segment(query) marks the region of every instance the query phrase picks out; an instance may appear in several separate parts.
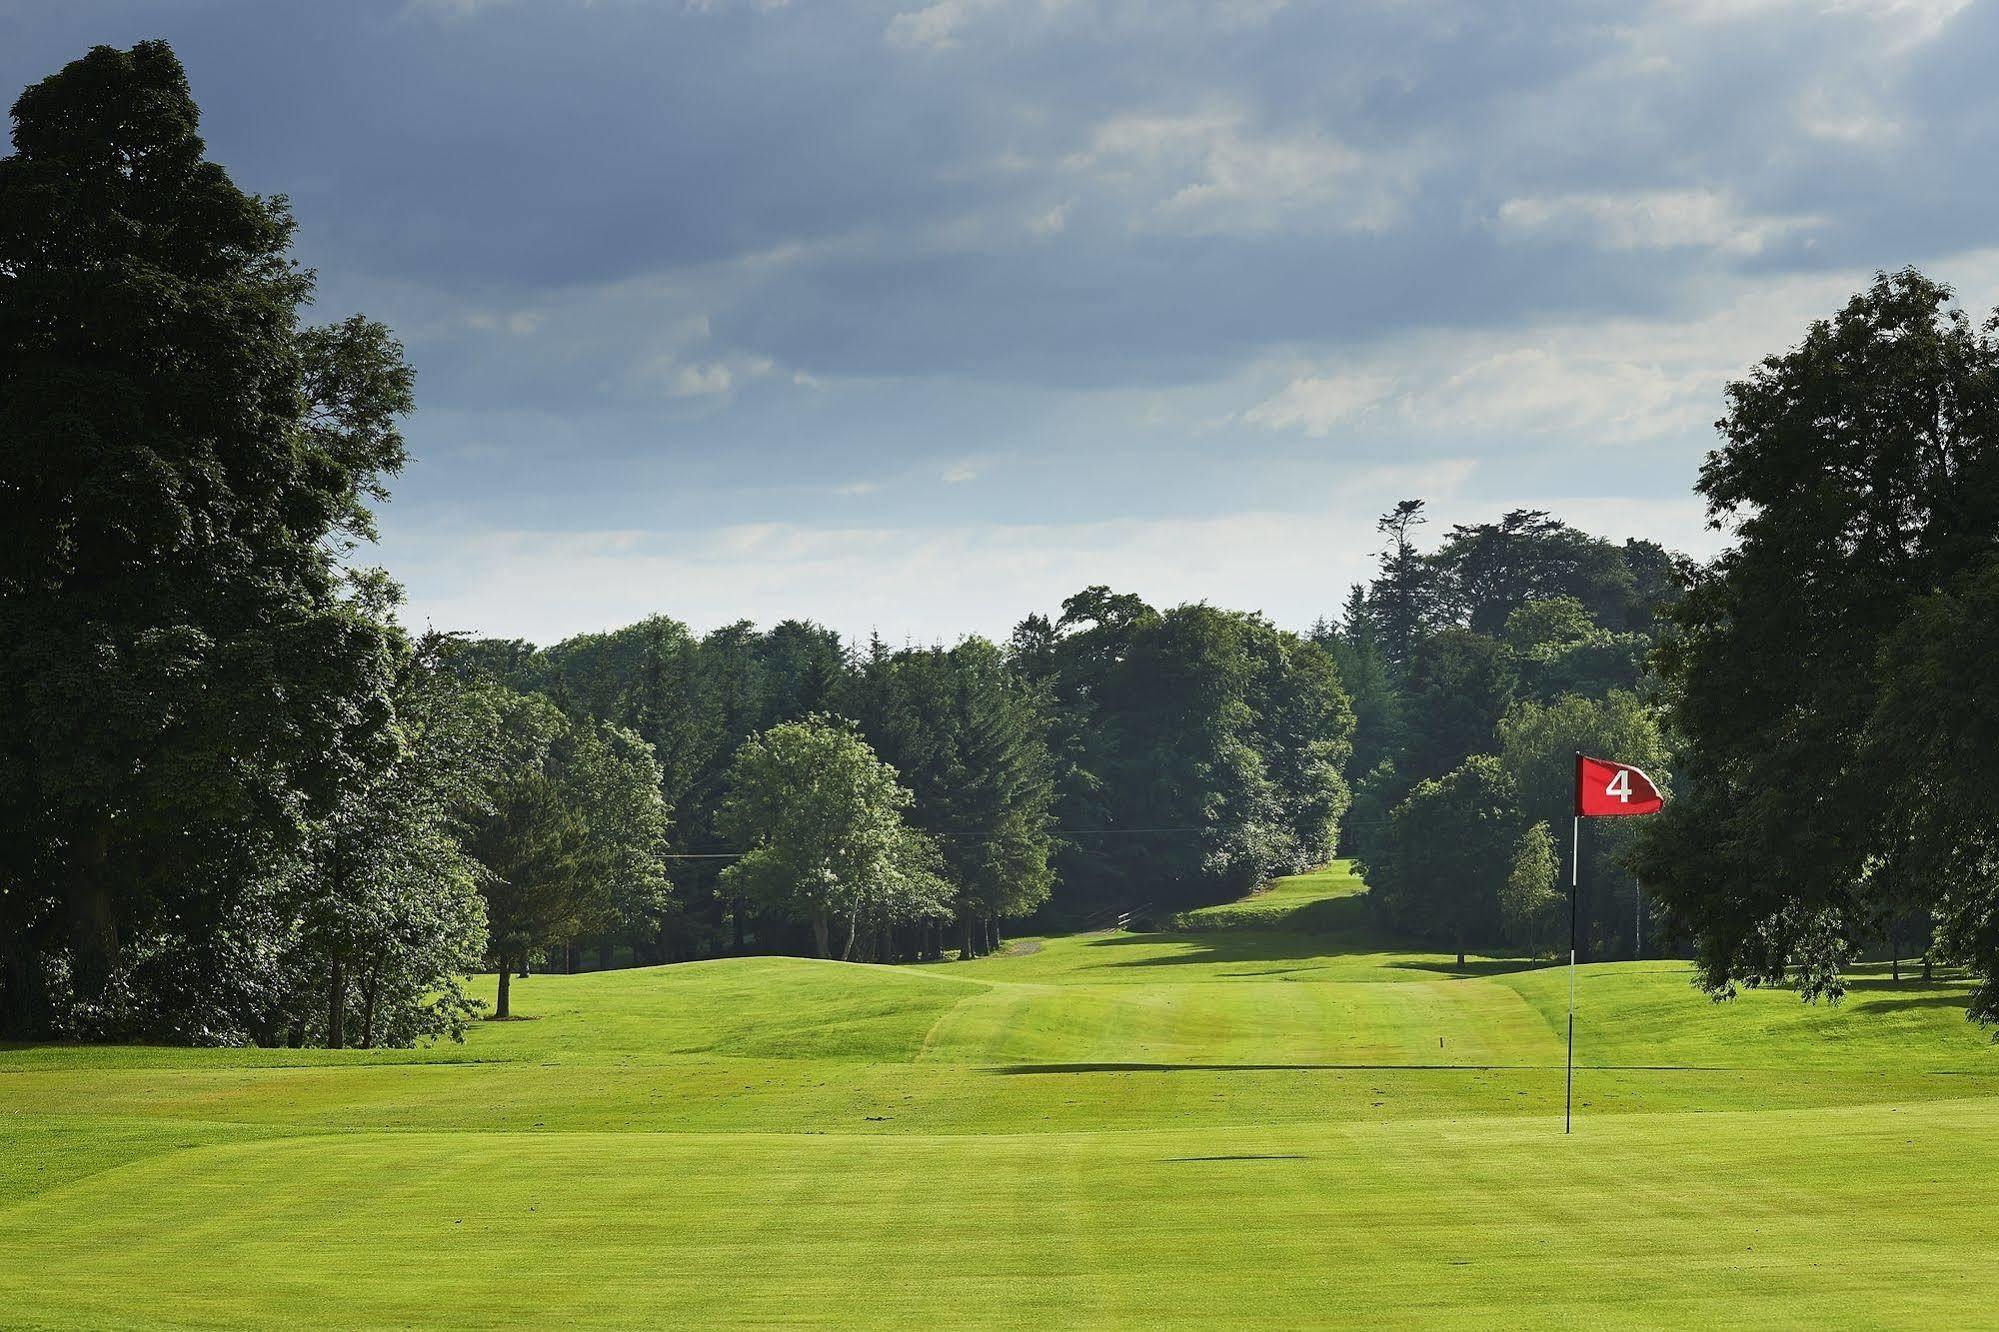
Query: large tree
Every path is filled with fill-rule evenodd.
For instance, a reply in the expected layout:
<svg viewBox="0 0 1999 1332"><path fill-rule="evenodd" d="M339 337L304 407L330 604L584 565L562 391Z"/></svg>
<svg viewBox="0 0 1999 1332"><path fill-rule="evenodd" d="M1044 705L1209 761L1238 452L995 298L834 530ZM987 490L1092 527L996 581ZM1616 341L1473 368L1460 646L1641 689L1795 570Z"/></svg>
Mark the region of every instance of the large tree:
<svg viewBox="0 0 1999 1332"><path fill-rule="evenodd" d="M1807 996L1838 992L1840 964L1916 886L1894 873L1908 837L1909 794L1936 780L1926 768L1882 761L1869 749L1870 725L1905 669L1926 669L1949 644L1948 622L1917 628L1884 657L1922 603L1999 548L1999 341L1950 306L1950 290L1910 270L1880 277L1831 319L1813 324L1794 350L1769 358L1728 390L1721 446L1708 457L1699 484L1713 522L1738 536L1671 612L1673 632L1660 653L1684 791L1640 836L1641 874L1699 947L1702 982L1715 991L1796 977ZM1918 890L1932 902L1957 885L1931 881ZM1922 756L1921 743L1892 752Z"/></svg>
<svg viewBox="0 0 1999 1332"><path fill-rule="evenodd" d="M1969 1006L1973 1017L1999 1023L1999 807L1992 799L1990 770L1999 750L1999 614L1999 557L1989 557L1934 594L1921 598L1885 644L1878 664L1885 683L1870 724L1865 758L1874 771L1886 775L1886 828L1891 850L1868 868L1869 905L1894 948L1900 927L1913 912L1932 917L1941 953L1971 966L1982 980Z"/></svg>
<svg viewBox="0 0 1999 1332"><path fill-rule="evenodd" d="M845 951L850 954L864 918L872 913L894 920L942 913L947 905L932 846L903 821L913 795L850 725L816 716L778 725L746 742L731 767L720 827L747 850L722 874L725 889L803 918L810 926L817 955L830 957L831 931L836 920L846 925Z"/></svg>
<svg viewBox="0 0 1999 1332"><path fill-rule="evenodd" d="M355 775L382 759L391 710L396 634L350 595L341 553L370 530L366 505L404 458L394 420L411 406L411 374L385 328L358 318L317 330L300 325L314 279L288 257L293 223L285 200L244 194L204 152L196 106L178 60L163 42L98 49L24 92L13 108L13 155L0 161L0 549L0 693L10 704L0 748L0 897L0 1026L45 1030L64 997L51 992L46 963L57 955L78 1012L137 1026L172 1024L146 968L171 967L176 995L222 964L189 923L228 921L241 894ZM163 950L148 943L169 921L185 945Z"/></svg>
<svg viewBox="0 0 1999 1332"><path fill-rule="evenodd" d="M1365 865L1379 911L1398 929L1453 947L1462 966L1467 948L1497 942L1506 922L1506 904L1520 883L1513 871L1523 857L1522 836L1529 831L1513 782L1497 757L1478 754L1443 777L1422 781L1392 813L1388 828Z"/></svg>

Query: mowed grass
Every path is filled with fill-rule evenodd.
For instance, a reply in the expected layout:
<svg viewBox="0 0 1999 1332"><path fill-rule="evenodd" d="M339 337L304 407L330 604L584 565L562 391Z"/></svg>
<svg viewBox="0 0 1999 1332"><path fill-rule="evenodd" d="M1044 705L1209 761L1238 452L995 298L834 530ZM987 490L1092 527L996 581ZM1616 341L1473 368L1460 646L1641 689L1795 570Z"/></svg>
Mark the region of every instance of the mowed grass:
<svg viewBox="0 0 1999 1332"><path fill-rule="evenodd" d="M1327 932L1352 927L1359 917L1356 901L1367 889L1350 861L1341 861L1316 871L1278 878L1263 889L1238 901L1182 913L1174 924L1185 930L1248 929Z"/></svg>
<svg viewBox="0 0 1999 1332"><path fill-rule="evenodd" d="M1581 969L1577 1134L1560 1135L1565 970L1393 947L1363 930L1259 929L1045 938L1034 952L909 969L765 957L515 982L520 1022L482 1024L463 1045L407 1053L0 1048L0 1327L761 1326L970 1326L1968 1324L1998 1305L1999 1051L1963 1017L1964 982L1860 976L1843 1006L1809 1008L1781 991L1710 1004L1677 963L1599 964ZM1297 886L1295 907L1353 897Z"/></svg>

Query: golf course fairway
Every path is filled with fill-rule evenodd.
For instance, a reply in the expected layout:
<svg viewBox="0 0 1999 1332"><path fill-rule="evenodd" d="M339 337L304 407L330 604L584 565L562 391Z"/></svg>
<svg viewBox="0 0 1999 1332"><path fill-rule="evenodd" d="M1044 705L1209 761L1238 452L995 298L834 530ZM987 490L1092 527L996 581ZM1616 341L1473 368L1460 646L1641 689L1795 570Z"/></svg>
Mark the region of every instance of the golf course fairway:
<svg viewBox="0 0 1999 1332"><path fill-rule="evenodd" d="M1444 956L1374 936L1349 873L1335 866L1174 934L1103 933L1026 941L981 961L893 968L782 958L750 958L515 981L517 1021L479 1024L464 1043L414 1051L205 1050L58 1046L0 1046L0 1327L25 1328L782 1325L1072 1327L1302 1326L1963 1325L1967 1310L1999 1311L1999 1049L1964 1017L1964 982L1864 967L1837 1008L1770 991L1711 1004L1678 962L1604 963L1581 968L1576 1132L1561 1134L1567 970L1526 960Z"/></svg>

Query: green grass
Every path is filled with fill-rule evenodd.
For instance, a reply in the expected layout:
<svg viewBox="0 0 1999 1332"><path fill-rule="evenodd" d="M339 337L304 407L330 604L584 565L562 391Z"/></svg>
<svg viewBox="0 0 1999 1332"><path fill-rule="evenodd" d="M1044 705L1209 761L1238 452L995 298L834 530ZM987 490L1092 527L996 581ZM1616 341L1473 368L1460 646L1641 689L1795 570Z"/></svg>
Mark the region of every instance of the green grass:
<svg viewBox="0 0 1999 1332"><path fill-rule="evenodd" d="M1323 869L1277 879L1259 891L1239 901L1182 913L1173 923L1178 929L1195 931L1236 929L1300 931L1328 933L1362 928L1361 897L1367 889L1349 861L1339 861Z"/></svg>
<svg viewBox="0 0 1999 1332"><path fill-rule="evenodd" d="M0 1326L37 1328L770 1325L997 1326L1832 1324L1974 1323L1998 1301L1999 1050L1962 1016L1966 984L1859 976L1845 1005L1811 1008L1778 991L1710 1004L1676 963L1598 964L1581 969L1577 1134L1560 1135L1566 971L1396 947L1358 927L1318 932L1296 915L1356 900L1339 871L1288 881L1220 912L1225 926L1171 934L1063 936L1010 956L900 970L768 957L515 982L520 1022L482 1024L464 1045L409 1052L188 1051L140 1047L0 1049Z"/></svg>

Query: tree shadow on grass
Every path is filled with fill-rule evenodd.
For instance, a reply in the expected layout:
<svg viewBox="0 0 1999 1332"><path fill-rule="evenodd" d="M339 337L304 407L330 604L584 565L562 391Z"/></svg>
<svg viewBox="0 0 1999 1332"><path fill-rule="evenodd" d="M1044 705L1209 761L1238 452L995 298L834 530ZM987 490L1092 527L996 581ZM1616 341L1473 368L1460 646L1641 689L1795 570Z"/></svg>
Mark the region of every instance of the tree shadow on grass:
<svg viewBox="0 0 1999 1332"><path fill-rule="evenodd" d="M1109 935L1089 942L1087 949L1173 946L1171 953L1122 959L1109 964L1120 967L1169 967L1193 964L1274 963L1297 962L1305 965L1230 973L1242 977L1283 975L1319 969L1337 960L1377 958L1383 970L1426 972L1445 977L1472 978L1532 970L1552 964L1539 959L1471 957L1460 968L1451 956L1409 957L1409 941L1390 938L1376 929L1329 934L1304 934L1287 931L1236 930Z"/></svg>
<svg viewBox="0 0 1999 1332"><path fill-rule="evenodd" d="M1546 968L1558 964L1547 959L1521 958L1468 957L1462 967L1452 958L1443 958L1433 961L1407 959L1385 964L1393 969L1426 972L1445 976L1468 978L1510 974Z"/></svg>
<svg viewBox="0 0 1999 1332"><path fill-rule="evenodd" d="M1969 1003L1969 994L1964 992L1941 992L1929 991L1911 994L1884 993L1871 987L1863 990L1849 987L1849 998L1866 997L1866 1010L1871 1013L1891 1012L1901 1010L1940 1009L1965 1010Z"/></svg>
<svg viewBox="0 0 1999 1332"><path fill-rule="evenodd" d="M1112 1062L1021 1064L994 1066L983 1071L1004 1076L1015 1076L1142 1072L1151 1073L1286 1072L1292 1071L1447 1072L1487 1072L1499 1070L1534 1069L1540 1066L1525 1064L1479 1064L1348 1062L1181 1063Z"/></svg>
<svg viewBox="0 0 1999 1332"><path fill-rule="evenodd" d="M1231 930L1207 932L1166 932L1112 935L1091 941L1086 947L1092 950L1171 946L1176 950L1166 954L1121 959L1110 964L1123 967L1166 967L1195 964L1321 961L1334 957L1382 951L1379 945L1358 940L1276 931Z"/></svg>

